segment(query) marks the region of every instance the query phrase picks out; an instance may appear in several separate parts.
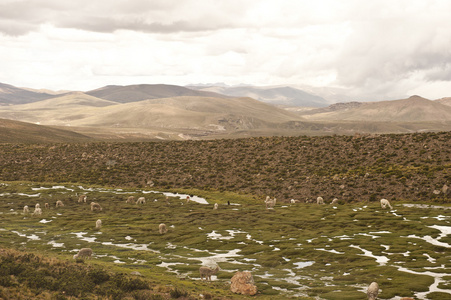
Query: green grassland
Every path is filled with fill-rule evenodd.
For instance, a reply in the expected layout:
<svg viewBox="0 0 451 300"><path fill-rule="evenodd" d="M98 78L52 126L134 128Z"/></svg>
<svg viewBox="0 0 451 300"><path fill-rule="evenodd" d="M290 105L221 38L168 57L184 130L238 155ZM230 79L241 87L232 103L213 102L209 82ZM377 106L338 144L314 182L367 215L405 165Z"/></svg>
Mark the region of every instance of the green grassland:
<svg viewBox="0 0 451 300"><path fill-rule="evenodd" d="M66 183L11 182L3 181L0 186L0 297L7 299L30 299L167 299L172 298L199 299L231 299L246 298L230 292L230 279L236 271L251 271L259 291L256 297L260 299L365 299L366 286L376 280L381 288L379 299L391 299L397 296L412 297L417 293L425 292L428 299L449 299L451 282L451 236L443 236L438 226L450 228L450 205L423 201L426 207L404 206L411 201L392 201L395 210L384 210L375 202L341 202L338 206L306 203L277 203L274 209L266 209L262 200L257 196L218 191L184 190L178 192L203 196L209 204L202 204L173 197L167 199L162 193L150 193L151 188L121 187ZM211 283L200 281L198 270L201 265L213 266L217 263L221 269ZM38 216L23 213L24 204L30 206L32 213L35 203L49 203L51 207ZM91 247L94 253L92 260L76 261L72 257L82 247ZM129 204L125 201L129 195L146 197L147 203L143 205ZM102 205L103 211L91 211L89 204L92 200ZM76 195L87 194L89 203L78 203ZM159 223L165 223L169 231L163 235L158 232ZM434 280L438 280L438 291L429 290ZM104 225L99 229L95 228L96 219L101 219ZM56 200L62 200L64 207L55 207ZM133 271L141 272L142 277L129 275ZM219 209L213 210L213 203L219 203ZM427 242L428 236L438 243Z"/></svg>

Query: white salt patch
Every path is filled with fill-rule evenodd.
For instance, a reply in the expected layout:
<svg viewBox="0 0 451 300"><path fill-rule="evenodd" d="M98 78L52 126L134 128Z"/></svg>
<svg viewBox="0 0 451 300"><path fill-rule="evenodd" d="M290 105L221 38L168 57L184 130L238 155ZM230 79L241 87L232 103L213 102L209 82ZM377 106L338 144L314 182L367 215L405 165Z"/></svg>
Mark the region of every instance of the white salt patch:
<svg viewBox="0 0 451 300"><path fill-rule="evenodd" d="M17 194L21 196L34 197L39 197L40 195L40 193L36 194L31 194L19 193Z"/></svg>
<svg viewBox="0 0 451 300"><path fill-rule="evenodd" d="M333 249L331 250L326 249L322 248L315 248L315 250L325 251L328 252L338 254L345 254L344 252L340 252L336 250Z"/></svg>
<svg viewBox="0 0 451 300"><path fill-rule="evenodd" d="M143 191L144 194L149 193L155 193L162 194L169 197L177 197L183 200L185 200L187 197L188 196L190 197L190 201L193 201L202 204L209 204L206 200L206 199L193 195L193 196L186 194L182 194L166 192L152 191Z"/></svg>
<svg viewBox="0 0 451 300"><path fill-rule="evenodd" d="M129 236L126 236L125 239L128 240L132 240L133 238Z"/></svg>
<svg viewBox="0 0 451 300"><path fill-rule="evenodd" d="M422 254L428 258L427 260L432 263L435 263L436 261L437 260L433 258L428 254L426 253Z"/></svg>
<svg viewBox="0 0 451 300"><path fill-rule="evenodd" d="M292 264L296 266L295 268L298 269L304 268L312 265L316 262L313 261L308 261L304 262L297 262Z"/></svg>
<svg viewBox="0 0 451 300"><path fill-rule="evenodd" d="M29 240L40 240L40 237L34 234L32 234L28 236L25 234L23 234L17 231L12 231L10 232L15 233L21 237L25 237Z"/></svg>
<svg viewBox="0 0 451 300"><path fill-rule="evenodd" d="M389 260L386 256L377 256L372 254L372 252L362 248L359 246L353 245L348 246L351 247L356 248L364 252L363 256L371 257L376 259L376 262L380 264L382 266L386 264Z"/></svg>
<svg viewBox="0 0 451 300"><path fill-rule="evenodd" d="M39 223L45 223L43 224L48 223L54 221L52 220L41 219L43 220L39 221Z"/></svg>
<svg viewBox="0 0 451 300"><path fill-rule="evenodd" d="M49 241L47 244L51 245L52 247L57 248L64 247L64 243L56 243L56 242L52 240L53 241Z"/></svg>

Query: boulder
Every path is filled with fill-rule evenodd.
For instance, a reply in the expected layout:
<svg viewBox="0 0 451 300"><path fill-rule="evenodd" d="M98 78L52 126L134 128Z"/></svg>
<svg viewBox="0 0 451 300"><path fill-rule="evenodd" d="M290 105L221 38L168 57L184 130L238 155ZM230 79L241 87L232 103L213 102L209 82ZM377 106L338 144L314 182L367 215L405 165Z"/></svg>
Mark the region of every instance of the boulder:
<svg viewBox="0 0 451 300"><path fill-rule="evenodd" d="M246 295L255 295L257 292L257 288L254 284L254 282L253 277L251 273L247 271L243 271L245 272L236 272L234 276L231 279L231 291L234 293Z"/></svg>

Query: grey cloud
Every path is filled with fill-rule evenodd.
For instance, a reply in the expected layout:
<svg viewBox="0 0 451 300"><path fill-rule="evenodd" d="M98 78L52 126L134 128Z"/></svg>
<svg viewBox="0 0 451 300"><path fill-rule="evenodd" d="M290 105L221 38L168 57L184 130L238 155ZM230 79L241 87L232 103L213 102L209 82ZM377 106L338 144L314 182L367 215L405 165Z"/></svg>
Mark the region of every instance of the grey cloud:
<svg viewBox="0 0 451 300"><path fill-rule="evenodd" d="M232 27L232 20L237 20L229 16L237 16L241 10L239 6L235 7L231 4L224 8L227 3L235 3L235 1L223 2L219 1L212 5L204 7L208 2L201 6L195 1L146 1L142 0L128 1L123 0L114 2L89 0L69 1L43 0L24 0L0 4L0 19L5 23L10 22L9 27L5 25L0 27L1 32L11 35L24 34L29 31L38 30L41 24L48 23L58 27L68 27L90 31L105 32L113 32L120 29L148 32L165 33L186 31L187 32L213 30L225 27Z"/></svg>

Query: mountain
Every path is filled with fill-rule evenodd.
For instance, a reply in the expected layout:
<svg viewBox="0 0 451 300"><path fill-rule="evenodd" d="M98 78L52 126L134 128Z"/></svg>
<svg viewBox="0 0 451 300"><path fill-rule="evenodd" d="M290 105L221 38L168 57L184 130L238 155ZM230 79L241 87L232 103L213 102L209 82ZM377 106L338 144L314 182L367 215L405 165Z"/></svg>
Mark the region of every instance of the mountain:
<svg viewBox="0 0 451 300"><path fill-rule="evenodd" d="M451 97L447 97L443 98L436 100L436 102L437 102L444 105L451 106Z"/></svg>
<svg viewBox="0 0 451 300"><path fill-rule="evenodd" d="M130 85L124 86L110 85L97 89L86 92L86 94L103 99L121 103L126 103L159 98L164 98L182 96L214 97L227 97L225 96L210 92L193 90L185 87L173 85L159 84L141 84L139 85Z"/></svg>
<svg viewBox="0 0 451 300"><path fill-rule="evenodd" d="M182 96L177 97L146 100L105 107L97 110L95 114L84 118L73 119L70 125L77 126L127 128L170 128L219 131L248 129L262 127L271 127L275 124L302 119L297 115L250 98L227 98Z"/></svg>
<svg viewBox="0 0 451 300"><path fill-rule="evenodd" d="M287 86L283 87L266 87L244 86L226 87L228 86L187 86L190 88L206 91L213 92L235 97L250 97L263 102L281 106L292 106L315 107L324 107L331 103L319 96L306 92L302 90Z"/></svg>
<svg viewBox="0 0 451 300"><path fill-rule="evenodd" d="M0 117L15 120L39 124L62 126L70 126L72 121L78 119L87 117L97 113L99 108L118 104L117 102L101 99L79 92L72 92L61 96L40 101L25 104L0 107Z"/></svg>
<svg viewBox="0 0 451 300"><path fill-rule="evenodd" d="M0 119L0 143L61 143L89 141L92 138L71 131L53 128L45 126L10 120Z"/></svg>
<svg viewBox="0 0 451 300"><path fill-rule="evenodd" d="M0 106L21 104L30 103L54 97L54 95L49 93L43 92L37 92L26 89L16 87L8 84L0 83Z"/></svg>
<svg viewBox="0 0 451 300"><path fill-rule="evenodd" d="M433 101L417 96L412 96L407 99L375 102L354 102L333 104L326 108L300 111L299 114L309 120L315 120L330 121L332 120L357 121L402 122L424 122L451 121L451 107L444 104L438 101Z"/></svg>

